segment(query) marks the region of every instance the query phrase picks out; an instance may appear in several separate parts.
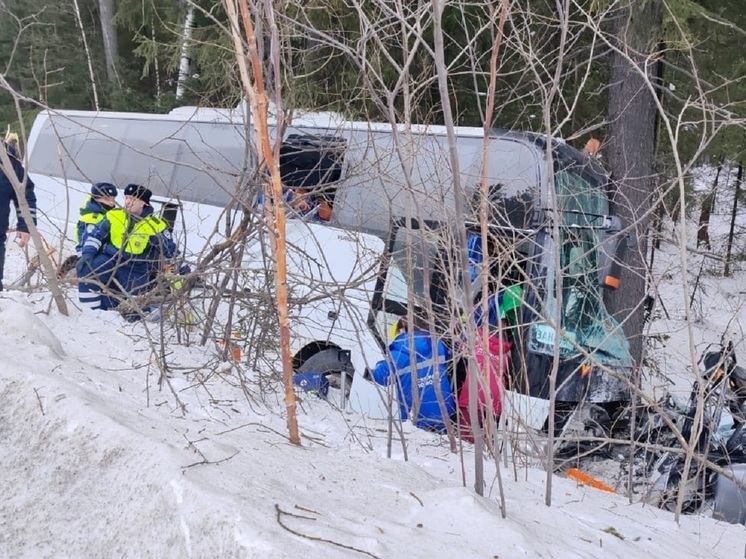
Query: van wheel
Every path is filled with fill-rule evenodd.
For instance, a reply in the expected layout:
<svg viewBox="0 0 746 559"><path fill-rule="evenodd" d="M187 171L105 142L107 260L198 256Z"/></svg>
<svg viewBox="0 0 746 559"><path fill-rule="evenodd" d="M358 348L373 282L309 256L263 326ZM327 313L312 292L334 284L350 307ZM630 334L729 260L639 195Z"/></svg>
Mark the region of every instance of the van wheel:
<svg viewBox="0 0 746 559"><path fill-rule="evenodd" d="M328 349L319 352L313 355L304 362L298 369L297 373L319 373L328 378L330 389L330 394L326 400L335 404L341 400L334 395L341 396L342 380L342 374L346 376L344 400L349 397L354 370L351 363L344 361L340 356L340 350L334 349Z"/></svg>

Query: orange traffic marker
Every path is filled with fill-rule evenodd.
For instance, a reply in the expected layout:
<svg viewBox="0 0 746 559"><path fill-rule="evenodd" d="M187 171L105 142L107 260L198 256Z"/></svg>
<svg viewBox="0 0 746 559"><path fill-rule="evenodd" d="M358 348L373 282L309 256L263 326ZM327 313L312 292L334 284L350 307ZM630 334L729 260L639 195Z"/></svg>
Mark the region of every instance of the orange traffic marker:
<svg viewBox="0 0 746 559"><path fill-rule="evenodd" d="M567 477L575 480L582 484L587 485L600 490L613 493L617 493L614 489L597 479L575 468L571 468L567 473Z"/></svg>

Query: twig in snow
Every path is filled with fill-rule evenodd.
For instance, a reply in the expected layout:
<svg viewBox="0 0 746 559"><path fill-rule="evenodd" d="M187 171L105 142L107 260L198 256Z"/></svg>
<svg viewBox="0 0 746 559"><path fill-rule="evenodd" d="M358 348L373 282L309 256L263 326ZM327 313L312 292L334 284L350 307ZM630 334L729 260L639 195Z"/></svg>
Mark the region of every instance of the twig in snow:
<svg viewBox="0 0 746 559"><path fill-rule="evenodd" d="M201 461L190 464L181 468L185 470L191 467L201 465L217 465L221 463L229 460L236 456L241 451L236 451L231 455L225 458L219 460L213 461L205 459Z"/></svg>
<svg viewBox="0 0 746 559"><path fill-rule="evenodd" d="M35 388L34 387L34 392L35 394L40 407L41 412L44 417L45 414L42 402L39 394L37 389Z"/></svg>
<svg viewBox="0 0 746 559"><path fill-rule="evenodd" d="M282 521L282 515L303 518L307 518L284 511L280 508L278 504L275 504L276 518L279 525L287 531L297 536L305 538L313 541L317 541L331 544L332 545L357 552L366 555L375 559L379 559L377 556L369 552L357 548L319 537L305 534L292 529L284 524Z"/></svg>
<svg viewBox="0 0 746 559"><path fill-rule="evenodd" d="M201 461L190 464L181 468L185 470L194 466L203 465L217 465L221 463L229 460L236 456L241 451L236 451L231 455L225 458L218 460L214 461L208 460L204 454L198 449L195 443L200 441L191 441L184 435L183 435L189 446L194 449L197 454L202 457Z"/></svg>
<svg viewBox="0 0 746 559"><path fill-rule="evenodd" d="M318 515L320 514L319 512L312 509L307 508L296 504L294 507L299 510L300 510L314 514Z"/></svg>

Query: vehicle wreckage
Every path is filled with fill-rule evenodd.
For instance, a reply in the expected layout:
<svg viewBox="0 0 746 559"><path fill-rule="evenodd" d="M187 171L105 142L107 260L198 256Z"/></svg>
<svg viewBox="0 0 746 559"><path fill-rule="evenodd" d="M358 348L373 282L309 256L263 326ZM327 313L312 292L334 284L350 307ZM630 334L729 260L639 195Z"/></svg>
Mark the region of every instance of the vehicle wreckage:
<svg viewBox="0 0 746 559"><path fill-rule="evenodd" d="M669 393L657 401L638 400L618 410L614 417L610 417L603 408L593 407L577 412L567 420L564 436L558 446L557 471L566 471L570 468L592 469L595 462L618 463L620 467L614 477L620 491L639 495L648 504L672 511L680 510L684 514L704 513L732 523L746 523L746 370L738 365L732 341L705 348L699 360L699 370L686 401L679 401Z"/></svg>

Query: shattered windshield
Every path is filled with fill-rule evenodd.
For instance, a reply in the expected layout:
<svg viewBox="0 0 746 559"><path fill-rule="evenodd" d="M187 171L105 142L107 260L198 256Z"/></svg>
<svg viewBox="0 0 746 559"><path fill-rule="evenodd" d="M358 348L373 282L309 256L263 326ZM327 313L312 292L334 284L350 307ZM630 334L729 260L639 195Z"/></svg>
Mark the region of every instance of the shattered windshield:
<svg viewBox="0 0 746 559"><path fill-rule="evenodd" d="M559 339L560 355L565 358L588 351L600 364L612 366L632 366L628 342L617 320L610 315L604 306L602 289L597 282L599 248L604 232L599 227L602 222L602 216L608 214L608 200L600 183L591 177L566 169L555 174L558 203L562 220L559 237L559 260L561 283L561 312L557 313L556 281L557 277L557 263L554 257L547 258L545 299L544 304L546 315L552 321L561 316L562 334ZM552 354L556 341L555 329L545 322L532 325L529 339L530 349L538 353ZM547 255L555 255L555 240L550 238L545 248Z"/></svg>

